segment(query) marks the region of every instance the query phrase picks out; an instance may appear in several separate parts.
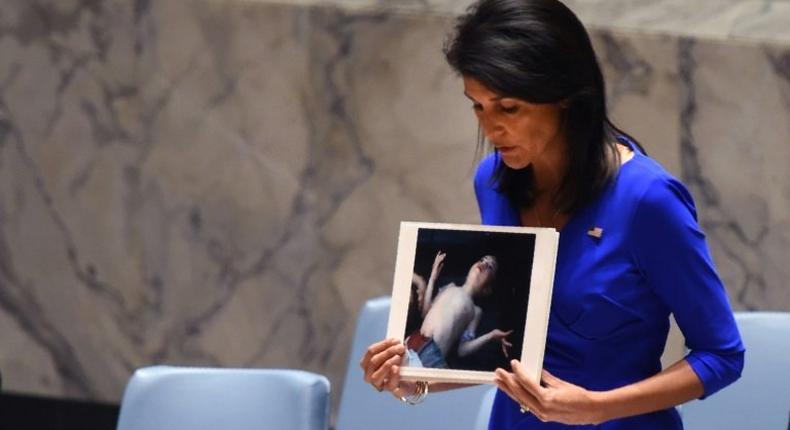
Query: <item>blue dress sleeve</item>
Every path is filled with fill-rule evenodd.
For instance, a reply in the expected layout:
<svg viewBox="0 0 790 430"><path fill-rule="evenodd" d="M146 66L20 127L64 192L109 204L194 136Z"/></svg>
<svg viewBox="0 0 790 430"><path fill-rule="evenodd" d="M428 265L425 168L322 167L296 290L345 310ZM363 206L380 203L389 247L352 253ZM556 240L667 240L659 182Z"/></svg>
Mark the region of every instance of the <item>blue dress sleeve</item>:
<svg viewBox="0 0 790 430"><path fill-rule="evenodd" d="M649 184L634 212L633 253L637 266L651 287L670 309L686 339L686 345L690 351L686 359L701 381L704 387L703 398L707 397L738 379L742 371L744 360L744 349L725 290L717 274L706 244L705 237L696 220L696 212L691 195L679 181L667 176L662 176L655 179Z"/></svg>

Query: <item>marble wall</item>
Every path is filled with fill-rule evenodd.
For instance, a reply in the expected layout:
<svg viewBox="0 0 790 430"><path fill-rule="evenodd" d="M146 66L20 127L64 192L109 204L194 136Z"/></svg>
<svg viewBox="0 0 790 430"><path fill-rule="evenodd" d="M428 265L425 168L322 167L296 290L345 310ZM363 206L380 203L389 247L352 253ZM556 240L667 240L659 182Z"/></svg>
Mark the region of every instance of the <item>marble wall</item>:
<svg viewBox="0 0 790 430"><path fill-rule="evenodd" d="M790 42L790 2L786 0L563 0L588 27L595 29L616 30L625 30L631 33L649 33L730 40L734 38L755 41ZM463 12L473 1L468 0L251 0L270 3L310 4L335 5L357 10L386 10L425 14L455 14Z"/></svg>
<svg viewBox="0 0 790 430"><path fill-rule="evenodd" d="M329 375L338 398L356 313L366 299L390 292L399 220L477 222L471 187L477 128L459 81L443 62L440 47L452 20L446 13L416 14L390 9L359 9L235 0L88 1L10 0L0 3L0 370L8 390L117 401L133 368L153 363L304 368ZM716 261L736 309L790 309L790 173L785 166L790 157L790 44L772 40L746 41L598 28L592 33L608 80L614 119L643 141L649 152L690 185Z"/></svg>

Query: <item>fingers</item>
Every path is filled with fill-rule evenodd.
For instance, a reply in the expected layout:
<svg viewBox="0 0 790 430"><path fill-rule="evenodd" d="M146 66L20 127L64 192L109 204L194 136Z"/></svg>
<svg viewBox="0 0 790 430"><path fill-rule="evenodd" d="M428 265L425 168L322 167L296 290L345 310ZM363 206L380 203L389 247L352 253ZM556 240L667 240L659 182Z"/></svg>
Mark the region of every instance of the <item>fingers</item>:
<svg viewBox="0 0 790 430"><path fill-rule="evenodd" d="M509 342L503 338L501 341L501 349L505 357L507 358L509 357L508 348L512 348L512 343Z"/></svg>
<svg viewBox="0 0 790 430"><path fill-rule="evenodd" d="M370 383L378 389L383 389L389 383L389 379L391 376L391 371L392 367L400 364L402 358L400 354L391 356L379 366L376 370L371 373L370 379Z"/></svg>
<svg viewBox="0 0 790 430"><path fill-rule="evenodd" d="M543 392L544 388L539 385L531 376L527 374L526 369L519 360L511 360L511 366L514 374L518 379L519 384L532 395L539 399Z"/></svg>
<svg viewBox="0 0 790 430"><path fill-rule="evenodd" d="M547 370L543 369L542 374L542 382L544 382L547 387L555 387L559 386L565 382L551 374Z"/></svg>
<svg viewBox="0 0 790 430"><path fill-rule="evenodd" d="M383 351L392 346L401 343L396 339L388 339L375 343L368 347L360 362L360 366L363 370L367 368L372 358Z"/></svg>
<svg viewBox="0 0 790 430"><path fill-rule="evenodd" d="M368 383L373 384L376 388L380 388L383 381L388 377L391 365L400 364L401 357L405 352L405 348L397 339L389 339L370 346L360 363L364 373L364 380Z"/></svg>
<svg viewBox="0 0 790 430"><path fill-rule="evenodd" d="M509 397L515 401L515 402L520 403L520 401L511 390L509 385L505 381L505 376L499 374L501 369L497 369L495 372L494 382L497 387L502 391L506 393Z"/></svg>
<svg viewBox="0 0 790 430"><path fill-rule="evenodd" d="M538 400L521 385L519 380L514 374L498 368L495 372L495 382L497 386L516 402L521 405L527 407L537 415L540 413L540 404Z"/></svg>
<svg viewBox="0 0 790 430"><path fill-rule="evenodd" d="M386 362L394 357L400 358L400 357L405 351L405 347L401 344L397 343L397 344L392 345L372 357L369 361L365 369L366 374L370 375L381 368Z"/></svg>
<svg viewBox="0 0 790 430"><path fill-rule="evenodd" d="M512 343L507 340L507 339L503 337L504 338L500 339L501 345L501 349L503 353L506 358L509 358L509 354L508 349L512 347Z"/></svg>
<svg viewBox="0 0 790 430"><path fill-rule="evenodd" d="M389 391L395 393L399 389L400 381L400 376L399 371L400 367L397 365L392 365L390 368L390 372L386 388Z"/></svg>
<svg viewBox="0 0 790 430"><path fill-rule="evenodd" d="M517 386L514 390L514 394L518 395L522 394L527 400L525 404L530 407L534 415L545 422L547 418L544 402L546 389L540 386L539 382L534 380L532 376L527 373L526 368L519 360L511 360L511 366L513 371L511 381L515 382Z"/></svg>
<svg viewBox="0 0 790 430"><path fill-rule="evenodd" d="M446 253L441 252L443 251L438 251L436 256L434 265L438 268L441 268L443 262L446 256Z"/></svg>
<svg viewBox="0 0 790 430"><path fill-rule="evenodd" d="M534 416L542 421L557 421L569 424L587 424L599 422L600 414L595 402L591 400L590 393L581 388L554 376L546 370L542 370L542 377L543 387L532 375L528 374L526 367L516 360L511 360L512 373L500 368L495 371L495 384L524 408L528 408Z"/></svg>
<svg viewBox="0 0 790 430"><path fill-rule="evenodd" d="M495 329L491 331L492 336L496 338L503 339L513 333L513 330L505 331L499 329Z"/></svg>

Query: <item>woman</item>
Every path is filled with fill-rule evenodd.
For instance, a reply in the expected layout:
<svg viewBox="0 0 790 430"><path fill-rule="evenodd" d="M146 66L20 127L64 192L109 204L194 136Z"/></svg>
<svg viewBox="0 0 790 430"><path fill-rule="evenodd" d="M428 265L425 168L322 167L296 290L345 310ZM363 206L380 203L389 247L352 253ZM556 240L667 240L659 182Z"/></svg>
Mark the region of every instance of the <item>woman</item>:
<svg viewBox="0 0 790 430"><path fill-rule="evenodd" d="M557 0L481 0L460 18L445 52L450 65L463 77L465 95L470 99L483 133L495 151L481 162L474 181L483 224L553 227L561 232L542 381L532 381L518 362L496 372L497 394L491 416L490 429L558 429L598 423L602 429L682 429L682 422L673 406L710 395L739 378L743 364L744 350L724 289L716 273L696 218L695 207L686 188L643 152L640 146L607 119L603 77L586 31L573 13ZM362 361L366 381L403 399L426 390L423 385L400 380L398 371L404 349L397 340L386 340L371 346ZM684 359L661 371L660 359L669 329L668 314L673 313L691 351ZM453 386L431 383L427 391L439 391Z"/></svg>

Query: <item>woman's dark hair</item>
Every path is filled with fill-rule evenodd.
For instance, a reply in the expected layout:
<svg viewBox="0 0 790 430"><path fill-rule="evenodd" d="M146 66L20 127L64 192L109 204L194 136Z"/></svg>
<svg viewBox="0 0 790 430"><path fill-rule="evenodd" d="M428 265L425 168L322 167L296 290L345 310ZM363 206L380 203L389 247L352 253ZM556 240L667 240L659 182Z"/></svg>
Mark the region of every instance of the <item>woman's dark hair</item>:
<svg viewBox="0 0 790 430"><path fill-rule="evenodd" d="M445 44L444 51L448 62L459 75L473 78L500 95L518 98L531 103L564 103L563 126L569 147L568 169L562 181L555 203L564 213L573 212L591 201L616 173L620 162L616 145L618 136L627 136L610 121L606 113L605 83L588 34L574 13L558 0L481 0L474 4L458 19L454 32ZM531 207L536 196L532 167L514 170L499 162L493 178L498 189L518 208Z"/></svg>

